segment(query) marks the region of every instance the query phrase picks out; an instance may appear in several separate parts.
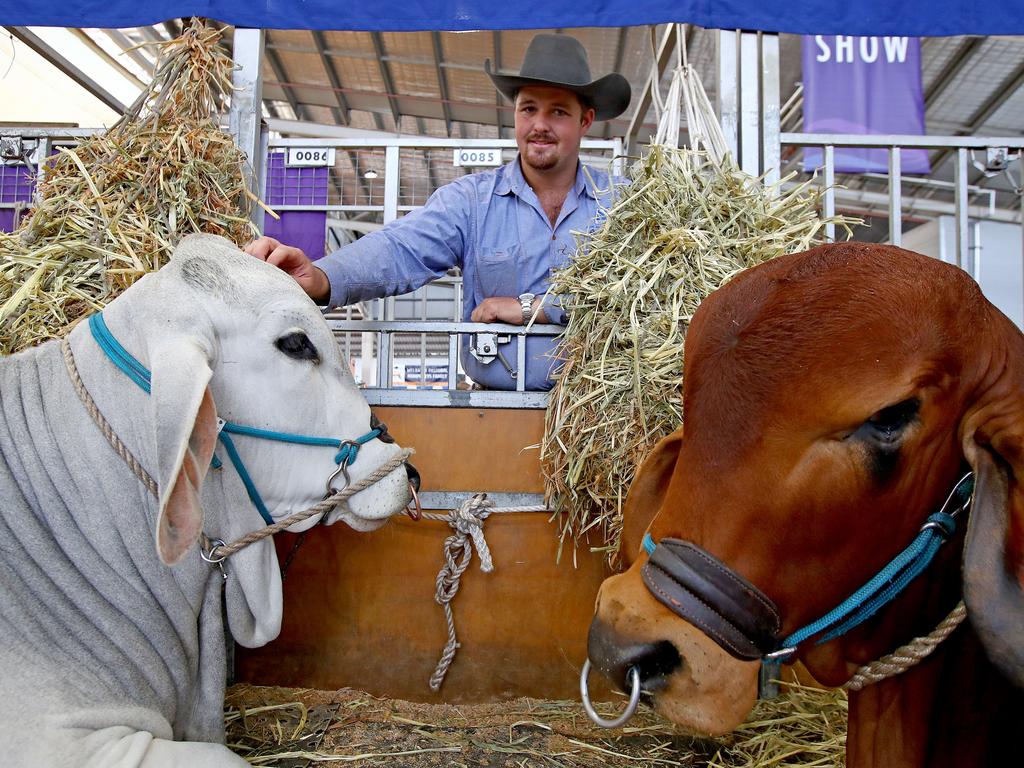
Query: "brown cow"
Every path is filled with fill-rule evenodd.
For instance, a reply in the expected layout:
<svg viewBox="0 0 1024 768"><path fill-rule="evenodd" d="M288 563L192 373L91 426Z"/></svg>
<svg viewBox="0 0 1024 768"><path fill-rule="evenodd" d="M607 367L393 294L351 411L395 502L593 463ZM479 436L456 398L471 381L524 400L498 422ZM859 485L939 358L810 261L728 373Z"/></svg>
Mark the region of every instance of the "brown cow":
<svg viewBox="0 0 1024 768"><path fill-rule="evenodd" d="M662 441L640 469L626 500L623 558L629 569L602 584L588 647L592 663L623 688L636 667L646 699L668 719L706 734L724 734L742 722L756 700L759 661L738 659L727 637L719 642L678 615L702 615L671 579L672 556L659 572L640 544L647 526L654 542L675 539L692 542L697 560L724 564L710 580L732 580L735 603L761 616L774 602L782 627L765 630L781 638L828 612L875 575L914 539L928 515L940 508L969 465L977 481L966 537L964 519L929 567L887 606L847 634L822 644L800 643L797 656L822 683L840 686L861 666L932 630L964 596L969 618L926 660L908 671L850 694L847 766L997 767L1018 754L1024 718L1024 577L1024 335L983 297L975 283L958 268L894 247L850 243L823 246L749 269L706 300L694 316L686 344L685 427ZM735 619L736 609L714 609Z"/></svg>

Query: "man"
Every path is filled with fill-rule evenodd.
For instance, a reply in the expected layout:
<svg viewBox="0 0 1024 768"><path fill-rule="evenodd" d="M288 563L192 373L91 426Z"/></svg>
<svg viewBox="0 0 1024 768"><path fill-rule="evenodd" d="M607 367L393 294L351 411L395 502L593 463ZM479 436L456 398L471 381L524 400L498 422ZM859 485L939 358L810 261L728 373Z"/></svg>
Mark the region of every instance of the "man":
<svg viewBox="0 0 1024 768"><path fill-rule="evenodd" d="M513 102L518 157L499 169L464 176L435 191L424 206L314 263L300 251L266 236L251 243L245 251L287 270L317 303L340 307L367 299L410 292L458 265L463 270L464 321L522 325L528 322L566 324L559 297L545 297L552 269L565 265L575 249L574 231L587 230L610 199L612 183L606 173L579 164L580 142L594 121L610 119L624 112L630 101L630 85L621 75L612 73L592 82L586 51L578 40L568 35L539 34L530 42L519 76L492 74L489 59L484 68L499 91ZM463 337L462 366L473 381L492 389L516 389L516 340L500 346L503 358L485 364L468 353L469 339ZM536 337L527 340L526 389L550 389L555 339Z"/></svg>

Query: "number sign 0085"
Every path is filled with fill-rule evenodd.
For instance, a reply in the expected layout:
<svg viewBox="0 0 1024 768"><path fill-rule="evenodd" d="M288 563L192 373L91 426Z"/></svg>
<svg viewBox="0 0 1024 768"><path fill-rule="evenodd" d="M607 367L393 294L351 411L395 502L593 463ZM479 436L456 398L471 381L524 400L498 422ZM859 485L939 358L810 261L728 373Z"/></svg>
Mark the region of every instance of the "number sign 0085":
<svg viewBox="0 0 1024 768"><path fill-rule="evenodd" d="M501 149L493 148L459 148L454 150L454 154L453 165L457 167L490 166L498 166L502 164L502 158Z"/></svg>

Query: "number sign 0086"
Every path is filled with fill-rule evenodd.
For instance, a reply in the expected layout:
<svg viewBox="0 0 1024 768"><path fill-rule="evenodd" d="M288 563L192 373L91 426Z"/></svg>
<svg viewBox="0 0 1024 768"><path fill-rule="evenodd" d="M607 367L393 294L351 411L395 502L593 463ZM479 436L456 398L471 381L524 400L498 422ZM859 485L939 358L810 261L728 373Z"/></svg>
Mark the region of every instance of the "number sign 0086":
<svg viewBox="0 0 1024 768"><path fill-rule="evenodd" d="M454 150L454 154L453 165L457 167L490 166L498 166L502 164L502 160L501 149L493 148L459 148Z"/></svg>
<svg viewBox="0 0 1024 768"><path fill-rule="evenodd" d="M300 166L333 166L335 161L335 149L324 147L288 147L286 165L291 167Z"/></svg>

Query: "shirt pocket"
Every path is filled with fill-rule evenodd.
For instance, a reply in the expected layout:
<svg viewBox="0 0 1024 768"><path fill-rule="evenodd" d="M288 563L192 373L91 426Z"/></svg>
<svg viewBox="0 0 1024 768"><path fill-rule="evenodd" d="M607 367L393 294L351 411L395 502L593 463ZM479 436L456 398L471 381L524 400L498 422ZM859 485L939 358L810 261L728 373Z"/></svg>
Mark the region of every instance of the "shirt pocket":
<svg viewBox="0 0 1024 768"><path fill-rule="evenodd" d="M482 298L518 296L521 292L518 287L520 245L515 245L503 248L482 249L477 259L476 268L476 279Z"/></svg>

